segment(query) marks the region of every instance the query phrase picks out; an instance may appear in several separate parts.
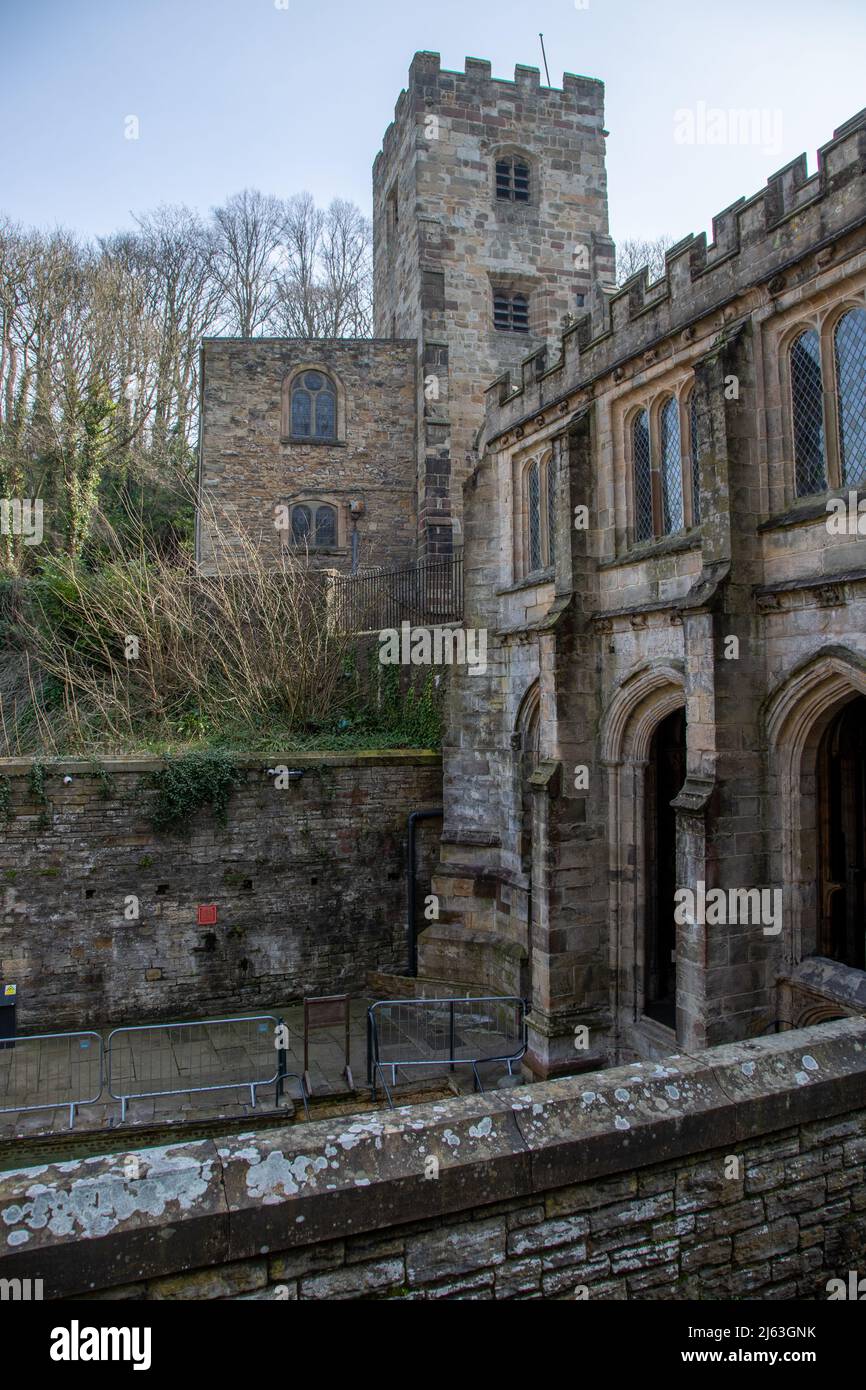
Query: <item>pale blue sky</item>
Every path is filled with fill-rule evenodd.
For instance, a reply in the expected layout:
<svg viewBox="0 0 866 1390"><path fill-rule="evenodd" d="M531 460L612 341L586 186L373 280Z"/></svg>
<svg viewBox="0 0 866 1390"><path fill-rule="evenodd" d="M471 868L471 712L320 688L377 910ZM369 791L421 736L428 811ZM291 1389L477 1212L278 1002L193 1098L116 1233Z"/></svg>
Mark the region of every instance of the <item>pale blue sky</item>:
<svg viewBox="0 0 866 1390"><path fill-rule="evenodd" d="M0 0L0 128L4 133L0 180L0 210L29 225L64 225L91 236L130 225L131 214L167 202L185 202L203 211L246 185L283 195L307 189L322 203L339 194L370 210L370 168L415 49L439 50L444 67L462 69L465 55L491 59L495 76L511 78L515 62L541 66L538 30L544 30L552 85L560 85L563 70L599 77L606 83L611 231L615 238L708 230L713 213L761 186L767 176L804 149L810 160L836 127L866 104L866 5L856 0L727 0L722 5L686 0L591 0L584 9L568 0L283 0ZM682 144L674 138L676 110L706 108L765 110L766 138L754 145ZM141 121L138 141L124 139L124 119L133 114Z"/></svg>

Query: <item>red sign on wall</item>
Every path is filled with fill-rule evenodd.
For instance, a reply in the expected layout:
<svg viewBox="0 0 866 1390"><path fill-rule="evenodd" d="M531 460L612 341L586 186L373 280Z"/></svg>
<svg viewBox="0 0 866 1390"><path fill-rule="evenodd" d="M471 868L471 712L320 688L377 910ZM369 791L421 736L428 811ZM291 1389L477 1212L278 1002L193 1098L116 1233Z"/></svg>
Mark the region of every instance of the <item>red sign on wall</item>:
<svg viewBox="0 0 866 1390"><path fill-rule="evenodd" d="M199 926L209 926L217 924L217 904L209 904L207 905L198 905L197 912L197 921Z"/></svg>

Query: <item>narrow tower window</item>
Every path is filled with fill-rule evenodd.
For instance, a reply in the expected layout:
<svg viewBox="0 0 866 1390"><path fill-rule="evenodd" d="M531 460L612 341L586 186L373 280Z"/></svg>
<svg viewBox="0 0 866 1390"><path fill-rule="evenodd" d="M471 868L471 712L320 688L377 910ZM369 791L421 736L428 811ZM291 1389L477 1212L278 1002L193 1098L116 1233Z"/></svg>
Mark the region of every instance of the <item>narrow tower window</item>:
<svg viewBox="0 0 866 1390"><path fill-rule="evenodd" d="M529 332L529 304L526 296L519 293L511 295L505 291L497 290L494 294L494 327L500 331Z"/></svg>
<svg viewBox="0 0 866 1390"><path fill-rule="evenodd" d="M498 200L521 202L528 202L530 195L530 168L526 161L516 156L507 156L496 161L496 196Z"/></svg>

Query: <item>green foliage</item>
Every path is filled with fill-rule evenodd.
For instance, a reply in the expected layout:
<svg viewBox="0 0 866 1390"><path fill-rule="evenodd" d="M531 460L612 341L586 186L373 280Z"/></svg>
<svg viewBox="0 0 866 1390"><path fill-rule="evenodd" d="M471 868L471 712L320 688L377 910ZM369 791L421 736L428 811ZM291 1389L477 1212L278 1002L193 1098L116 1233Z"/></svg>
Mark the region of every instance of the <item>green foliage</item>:
<svg viewBox="0 0 866 1390"><path fill-rule="evenodd" d="M210 805L219 824L225 824L227 808L232 792L240 779L239 771L221 749L202 752L193 752L176 759L169 759L165 768L149 776L146 783L156 791L156 799L150 817L151 823L156 831L176 830L184 826L202 807Z"/></svg>
<svg viewBox="0 0 866 1390"><path fill-rule="evenodd" d="M102 474L113 443L113 420L117 406L104 382L94 382L84 397L74 402L71 413L73 424L61 457L57 460L64 485L66 509L66 549L71 556L80 556L88 538L97 503Z"/></svg>
<svg viewBox="0 0 866 1390"><path fill-rule="evenodd" d="M5 776L0 776L0 817L6 824L14 820L14 813L11 807L11 781Z"/></svg>
<svg viewBox="0 0 866 1390"><path fill-rule="evenodd" d="M195 513L190 487L181 485L171 474L167 479L159 475L143 476L131 465L127 468L115 466L105 470L100 491L100 511L114 537L114 544L109 546L99 530L90 535L84 554L88 563L93 569L115 557L118 549L125 555L136 556L143 546L148 557L159 555L177 560L184 554L192 554L194 549ZM185 457L180 462L181 477L194 476L194 459Z"/></svg>
<svg viewBox="0 0 866 1390"><path fill-rule="evenodd" d="M434 674L430 671L421 687L410 686L403 697L400 710L400 727L406 731L408 746L438 748L442 741L442 697L436 688Z"/></svg>
<svg viewBox="0 0 866 1390"><path fill-rule="evenodd" d="M28 785L33 798L36 802L44 805L48 802L45 790L45 765L38 761L34 761L28 775Z"/></svg>
<svg viewBox="0 0 866 1390"><path fill-rule="evenodd" d="M88 770L91 776L98 781L100 788L99 795L102 800L110 800L115 792L115 784L114 780L103 765L94 758L89 761Z"/></svg>
<svg viewBox="0 0 866 1390"><path fill-rule="evenodd" d="M41 808L37 821L37 829L47 829L51 822L50 811L51 807L45 789L45 783L46 769L44 764L39 761L34 761L28 775L28 785L33 798Z"/></svg>

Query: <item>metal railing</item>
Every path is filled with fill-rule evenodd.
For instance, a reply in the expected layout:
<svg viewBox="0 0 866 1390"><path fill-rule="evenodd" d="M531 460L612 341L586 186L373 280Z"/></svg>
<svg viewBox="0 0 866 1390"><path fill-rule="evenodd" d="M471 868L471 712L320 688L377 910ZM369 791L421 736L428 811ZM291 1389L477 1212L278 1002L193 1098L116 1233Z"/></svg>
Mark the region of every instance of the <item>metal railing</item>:
<svg viewBox="0 0 866 1390"><path fill-rule="evenodd" d="M377 1080L381 1079L389 1104L393 1107L391 1092L385 1078L386 1068L391 1071L391 1087L396 1086L398 1070L423 1067L434 1071L446 1065L451 1072L459 1065L471 1065L476 1089L483 1091L477 1067L485 1063L500 1062L506 1064L510 1076L514 1064L524 1056L527 1044L524 1000L517 997L482 997L377 1001L368 1011L368 1082L371 1086L373 1101L377 1096Z"/></svg>
<svg viewBox="0 0 866 1390"><path fill-rule="evenodd" d="M258 1087L275 1084L275 1100L279 1100L286 1077L285 1058L275 1046L275 1033L280 1021L272 1014L239 1018L173 1023L117 1028L109 1034L107 1048L109 1094L121 1103L121 1122L125 1119L127 1102L134 1099L226 1089L249 1088L253 1107Z"/></svg>
<svg viewBox="0 0 866 1390"><path fill-rule="evenodd" d="M458 624L463 621L463 560L462 549L450 555L428 559L400 569L378 570L352 575L334 575L330 577L330 620L333 630L340 633L354 633L397 629L406 621L419 626Z"/></svg>
<svg viewBox="0 0 866 1390"><path fill-rule="evenodd" d="M87 1031L74 1033L37 1035L5 1040L0 1045L0 1113L33 1111L68 1107L70 1129L74 1126L76 1107L97 1103L102 1093L104 1082L104 1052L102 1039L98 1033Z"/></svg>

